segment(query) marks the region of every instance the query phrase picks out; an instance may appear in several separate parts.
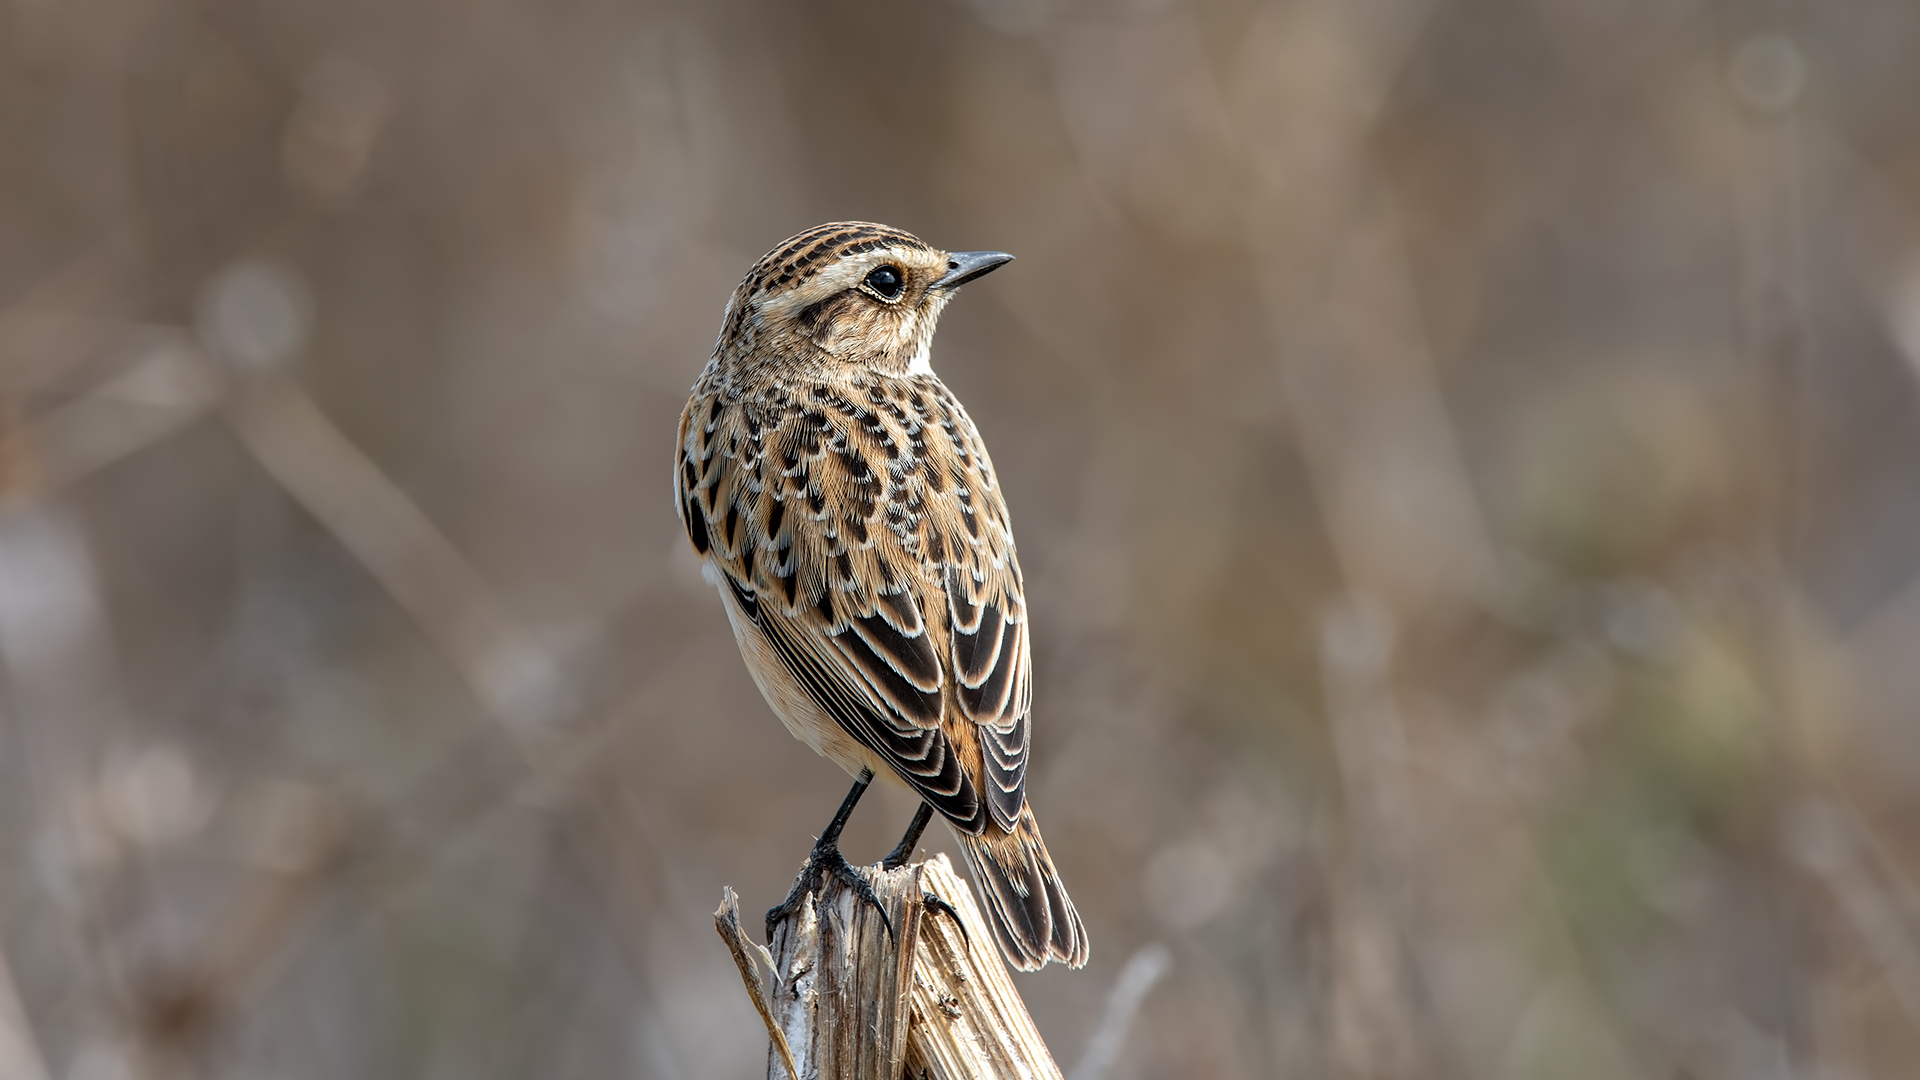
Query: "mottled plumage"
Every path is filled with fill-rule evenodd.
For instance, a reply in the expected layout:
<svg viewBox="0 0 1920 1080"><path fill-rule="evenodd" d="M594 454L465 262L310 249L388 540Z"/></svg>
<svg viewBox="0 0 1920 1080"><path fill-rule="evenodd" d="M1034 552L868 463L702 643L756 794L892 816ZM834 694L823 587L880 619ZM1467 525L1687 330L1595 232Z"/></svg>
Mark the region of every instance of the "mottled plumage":
<svg viewBox="0 0 1920 1080"><path fill-rule="evenodd" d="M855 775L890 776L908 785L949 822L960 840L1010 961L1026 970L1056 959L1078 967L1087 957L1086 935L1055 871L1024 796L1030 732L1031 668L1023 585L1007 510L988 455L967 413L927 364L938 314L958 286L1008 259L995 253L946 254L897 229L840 222L803 232L766 255L744 279L727 307L721 337L683 412L673 481L680 517L721 594L748 667L774 710L795 735Z"/></svg>

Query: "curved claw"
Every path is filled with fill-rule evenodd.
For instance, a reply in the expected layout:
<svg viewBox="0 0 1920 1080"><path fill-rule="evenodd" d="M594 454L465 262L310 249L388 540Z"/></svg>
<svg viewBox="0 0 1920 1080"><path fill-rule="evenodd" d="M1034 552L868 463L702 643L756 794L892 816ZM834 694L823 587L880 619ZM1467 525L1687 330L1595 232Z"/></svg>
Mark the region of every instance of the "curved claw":
<svg viewBox="0 0 1920 1080"><path fill-rule="evenodd" d="M765 917L766 940L771 947L776 928L783 921L797 912L804 897L819 893L822 883L822 873L814 858L810 855L789 893L780 904L768 910Z"/></svg>
<svg viewBox="0 0 1920 1080"><path fill-rule="evenodd" d="M861 900L871 905L880 918L890 940L897 940L890 918L868 880L844 858L835 844L823 842L815 845L786 899L766 913L766 934L769 944L779 923L797 911L804 897L818 894L822 889L825 875L830 873Z"/></svg>
<svg viewBox="0 0 1920 1080"><path fill-rule="evenodd" d="M923 905L928 912L943 914L949 918L960 932L967 950L970 954L971 948L970 936L958 913L947 901L931 892L925 892L922 899Z"/></svg>
<svg viewBox="0 0 1920 1080"><path fill-rule="evenodd" d="M841 855L836 848L829 851L826 869L860 899L871 905L881 920L890 941L897 940L887 912L866 878Z"/></svg>

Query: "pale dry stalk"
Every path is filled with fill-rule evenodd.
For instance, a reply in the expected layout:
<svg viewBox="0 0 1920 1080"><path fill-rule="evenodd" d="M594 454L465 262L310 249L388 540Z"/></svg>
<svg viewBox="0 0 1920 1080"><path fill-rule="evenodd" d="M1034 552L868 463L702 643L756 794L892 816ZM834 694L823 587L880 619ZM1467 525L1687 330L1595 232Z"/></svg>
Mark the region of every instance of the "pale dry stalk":
<svg viewBox="0 0 1920 1080"><path fill-rule="evenodd" d="M737 898L729 888L714 918L770 1035L768 1080L897 1080L902 1077L930 1080L1059 1080L1061 1074L1026 1011L967 885L954 873L945 856L889 872L874 866L863 868L897 933L890 937L876 913L831 877L822 891L775 927L771 951L748 940L739 925ZM959 921L931 901L944 901Z"/></svg>

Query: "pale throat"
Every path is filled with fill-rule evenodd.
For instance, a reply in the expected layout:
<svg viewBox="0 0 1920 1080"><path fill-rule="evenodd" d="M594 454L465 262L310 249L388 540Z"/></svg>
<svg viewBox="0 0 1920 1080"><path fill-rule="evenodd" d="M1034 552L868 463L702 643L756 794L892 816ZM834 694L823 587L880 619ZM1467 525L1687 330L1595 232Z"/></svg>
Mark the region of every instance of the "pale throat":
<svg viewBox="0 0 1920 1080"><path fill-rule="evenodd" d="M907 367L907 373L908 377L933 374L930 360L931 342L931 335L923 335L920 339Z"/></svg>
<svg viewBox="0 0 1920 1080"><path fill-rule="evenodd" d="M906 373L908 377L933 374L930 358L931 344L940 314L945 305L945 300L941 299L928 310L922 312L914 327L914 350L910 357Z"/></svg>

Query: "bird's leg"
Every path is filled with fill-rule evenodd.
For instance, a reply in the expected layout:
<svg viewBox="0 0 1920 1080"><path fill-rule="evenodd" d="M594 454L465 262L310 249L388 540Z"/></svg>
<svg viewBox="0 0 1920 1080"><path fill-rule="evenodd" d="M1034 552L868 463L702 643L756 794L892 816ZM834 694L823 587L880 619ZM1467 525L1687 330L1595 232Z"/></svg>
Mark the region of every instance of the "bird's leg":
<svg viewBox="0 0 1920 1080"><path fill-rule="evenodd" d="M916 848L925 829L930 821L933 812L930 804L922 801L906 832L896 847L881 861L883 870L895 870L907 864Z"/></svg>
<svg viewBox="0 0 1920 1080"><path fill-rule="evenodd" d="M805 896L819 892L826 874L830 874L845 885L858 899L871 904L879 915L890 938L894 936L891 921L869 882L847 861L838 848L839 836L860 798L871 782L871 774L865 774L855 782L833 819L817 840L793 887L781 904L769 910L766 917L767 936L770 943L778 923L798 910Z"/></svg>

